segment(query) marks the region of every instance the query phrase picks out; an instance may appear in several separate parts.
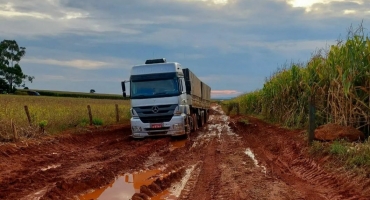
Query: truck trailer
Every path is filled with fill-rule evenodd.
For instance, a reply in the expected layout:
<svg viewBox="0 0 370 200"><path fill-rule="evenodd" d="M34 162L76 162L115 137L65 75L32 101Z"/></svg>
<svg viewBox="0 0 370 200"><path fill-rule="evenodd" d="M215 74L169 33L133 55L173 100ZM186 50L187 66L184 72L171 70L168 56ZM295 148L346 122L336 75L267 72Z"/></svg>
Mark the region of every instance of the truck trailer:
<svg viewBox="0 0 370 200"><path fill-rule="evenodd" d="M142 138L150 136L176 136L187 135L206 124L209 116L211 88L203 82L188 68L182 68L181 64L174 62L168 62L164 59L153 59L147 61L142 65L133 66L131 70L130 80L121 82L123 94L126 98L126 83L129 82L131 107L130 109L131 117L130 121L131 123L132 137L137 138Z"/></svg>

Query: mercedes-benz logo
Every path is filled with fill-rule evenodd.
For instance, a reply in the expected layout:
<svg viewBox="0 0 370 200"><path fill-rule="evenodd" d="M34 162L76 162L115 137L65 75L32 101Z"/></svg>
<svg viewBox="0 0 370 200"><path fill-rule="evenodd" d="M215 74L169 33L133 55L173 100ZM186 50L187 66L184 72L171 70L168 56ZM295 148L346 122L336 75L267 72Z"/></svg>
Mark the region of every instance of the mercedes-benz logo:
<svg viewBox="0 0 370 200"><path fill-rule="evenodd" d="M159 109L157 106L153 106L152 109L153 114L154 113L158 113Z"/></svg>

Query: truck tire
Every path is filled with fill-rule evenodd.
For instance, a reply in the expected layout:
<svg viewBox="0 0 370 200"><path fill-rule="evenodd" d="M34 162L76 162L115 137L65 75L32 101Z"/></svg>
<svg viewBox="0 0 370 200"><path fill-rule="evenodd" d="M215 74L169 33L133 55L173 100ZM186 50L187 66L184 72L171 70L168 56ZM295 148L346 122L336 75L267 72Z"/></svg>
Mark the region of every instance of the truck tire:
<svg viewBox="0 0 370 200"><path fill-rule="evenodd" d="M192 114L194 125L194 130L195 132L198 128L198 122L196 114Z"/></svg>
<svg viewBox="0 0 370 200"><path fill-rule="evenodd" d="M191 131L190 118L191 117L186 117L185 122L185 135L189 135Z"/></svg>
<svg viewBox="0 0 370 200"><path fill-rule="evenodd" d="M208 113L206 110L204 113L204 123L206 124L208 121Z"/></svg>
<svg viewBox="0 0 370 200"><path fill-rule="evenodd" d="M201 128L203 126L203 122L202 111L199 116L199 114L197 114L197 117L198 121L197 119L199 127L197 128Z"/></svg>
<svg viewBox="0 0 370 200"><path fill-rule="evenodd" d="M193 116L188 116L187 119L188 119L189 127L189 133L194 132L194 121L192 117Z"/></svg>

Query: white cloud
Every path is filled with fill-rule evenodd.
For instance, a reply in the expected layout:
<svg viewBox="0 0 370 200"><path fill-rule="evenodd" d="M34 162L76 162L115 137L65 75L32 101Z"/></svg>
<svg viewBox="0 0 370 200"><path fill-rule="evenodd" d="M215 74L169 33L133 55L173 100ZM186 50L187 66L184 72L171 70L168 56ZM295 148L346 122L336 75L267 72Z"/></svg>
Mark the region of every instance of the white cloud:
<svg viewBox="0 0 370 200"><path fill-rule="evenodd" d="M211 0L119 0L105 1L94 0L86 1L60 0L0 0L0 35L6 38L14 39L27 48L26 58L22 60L22 66L38 79L39 75L46 72L45 80L51 80L63 77L77 78L98 73L106 79L116 76L117 80L129 76L128 69L135 64L142 63L147 58L156 55L160 55L172 61L180 61L184 66L199 70L198 76L214 89L219 90L251 91L263 85L264 78L270 74L285 61L299 59L304 61L310 57L310 53L332 43L341 35L346 34L346 30L352 23L357 24L370 17L370 1L308 1L264 0L256 1L234 0L223 1ZM365 21L364 27L368 28L369 22ZM38 72L32 70L38 66ZM311 12L305 12L308 7Z"/></svg>
<svg viewBox="0 0 370 200"><path fill-rule="evenodd" d="M0 11L0 16L9 17L7 18L18 17L32 17L42 19L51 19L51 16L44 14L35 12L25 13L18 12L6 11Z"/></svg>
<svg viewBox="0 0 370 200"><path fill-rule="evenodd" d="M9 27L6 29L0 29L1 34L9 37L20 36L26 37L43 36L54 36L69 33L81 35L91 35L109 32L117 32L121 34L138 34L140 31L130 28L123 27L117 25L117 21L101 19L94 12L94 16L91 16L90 11L83 9L67 7L62 4L61 1L56 1L34 0L29 2L25 2L20 0L14 0L10 3L4 3L0 0L0 27Z"/></svg>
<svg viewBox="0 0 370 200"><path fill-rule="evenodd" d="M64 60L46 59L26 58L22 60L24 61L24 62L49 65L54 65L66 67L71 67L86 70L90 70L106 68L109 66L111 66L111 63L104 62L100 61L90 60L84 60L80 59L76 60Z"/></svg>
<svg viewBox="0 0 370 200"><path fill-rule="evenodd" d="M311 11L311 7L315 4L328 4L334 2L351 2L359 4L363 4L365 2L362 0L349 0L351 1L345 0L287 0L288 3L294 7L301 7L305 8L307 12Z"/></svg>
<svg viewBox="0 0 370 200"><path fill-rule="evenodd" d="M186 1L201 2L209 3L219 5L225 5L229 3L229 0L185 0ZM181 0L183 1L185 1L183 0Z"/></svg>
<svg viewBox="0 0 370 200"><path fill-rule="evenodd" d="M356 14L356 10L344 10L344 14Z"/></svg>
<svg viewBox="0 0 370 200"><path fill-rule="evenodd" d="M211 90L211 95L214 96L228 96L232 95L235 96L240 94L243 93L235 90Z"/></svg>

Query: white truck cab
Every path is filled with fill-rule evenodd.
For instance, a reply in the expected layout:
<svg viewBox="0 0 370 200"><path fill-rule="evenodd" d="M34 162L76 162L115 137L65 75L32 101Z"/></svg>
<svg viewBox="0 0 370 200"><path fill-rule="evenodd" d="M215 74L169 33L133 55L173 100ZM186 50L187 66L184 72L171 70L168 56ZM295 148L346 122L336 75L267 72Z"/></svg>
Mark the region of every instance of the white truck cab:
<svg viewBox="0 0 370 200"><path fill-rule="evenodd" d="M145 64L132 67L131 72L130 80L122 82L123 97L126 97L126 91L125 82L130 82L131 116L131 120L132 137L137 138L141 138L149 136L164 136L162 135L175 136L186 135L206 121L208 117L209 99L207 108L206 102L199 104L199 100L202 100L202 84L210 92L210 88L200 81L187 69L183 69L181 65L175 62L167 63L165 59L157 59L153 60L147 60ZM192 81L189 78L189 72L194 76ZM194 94L198 91L198 95L192 95L192 91ZM200 99L194 101L195 96ZM192 104L197 102L197 107Z"/></svg>

